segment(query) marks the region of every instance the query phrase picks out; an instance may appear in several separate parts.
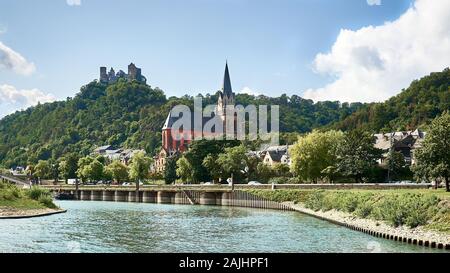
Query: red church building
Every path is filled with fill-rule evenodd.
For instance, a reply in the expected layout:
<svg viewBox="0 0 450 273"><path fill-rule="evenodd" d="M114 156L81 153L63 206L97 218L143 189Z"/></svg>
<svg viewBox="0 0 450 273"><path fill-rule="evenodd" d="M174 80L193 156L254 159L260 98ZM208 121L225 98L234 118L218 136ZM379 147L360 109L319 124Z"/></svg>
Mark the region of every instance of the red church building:
<svg viewBox="0 0 450 273"><path fill-rule="evenodd" d="M162 128L162 148L158 155L155 158L154 172L163 172L168 158L176 154L179 154L185 152L192 140L199 136L204 136L203 131L203 127L212 117L202 117L202 130L197 131L193 128L187 132L178 132L190 137L182 137L177 141L173 136L172 126L178 118L172 116L170 111ZM215 114L220 116L224 124L223 128L226 129L226 109L228 105L235 105L235 94L232 90L228 66L226 63L223 82L222 89L218 92L218 99ZM194 115L191 114L191 124L194 125Z"/></svg>

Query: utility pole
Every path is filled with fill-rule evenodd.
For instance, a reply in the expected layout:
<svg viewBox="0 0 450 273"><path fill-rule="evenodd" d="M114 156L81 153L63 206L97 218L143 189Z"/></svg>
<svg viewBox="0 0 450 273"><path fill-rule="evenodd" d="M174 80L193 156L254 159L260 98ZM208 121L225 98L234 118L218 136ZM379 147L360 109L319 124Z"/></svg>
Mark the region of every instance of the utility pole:
<svg viewBox="0 0 450 273"><path fill-rule="evenodd" d="M392 158L393 141L393 133L390 133L389 140L390 145L389 147L388 160L389 158L388 163L388 174L387 172L388 177L387 180L388 178L388 183L390 183L391 182L390 175L391 162Z"/></svg>
<svg viewBox="0 0 450 273"><path fill-rule="evenodd" d="M79 178L75 179L75 199L78 200L79 200L79 186L78 179Z"/></svg>
<svg viewBox="0 0 450 273"><path fill-rule="evenodd" d="M137 179L136 182L136 189L135 198L135 202L139 202L139 198L140 184L140 179Z"/></svg>
<svg viewBox="0 0 450 273"><path fill-rule="evenodd" d="M231 183L232 191L234 191L234 177L232 172L231 174Z"/></svg>

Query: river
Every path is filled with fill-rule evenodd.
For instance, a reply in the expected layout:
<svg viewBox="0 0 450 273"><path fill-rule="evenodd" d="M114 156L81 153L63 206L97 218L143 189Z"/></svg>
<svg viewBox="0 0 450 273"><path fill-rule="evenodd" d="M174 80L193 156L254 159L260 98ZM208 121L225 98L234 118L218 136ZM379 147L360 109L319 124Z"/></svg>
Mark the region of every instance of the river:
<svg viewBox="0 0 450 273"><path fill-rule="evenodd" d="M89 201L57 201L59 206L68 210L66 213L37 218L6 220L0 220L0 252L49 252L53 253L66 252L442 252L438 250L377 238L296 212L290 212L232 207L148 204L138 203Z"/></svg>

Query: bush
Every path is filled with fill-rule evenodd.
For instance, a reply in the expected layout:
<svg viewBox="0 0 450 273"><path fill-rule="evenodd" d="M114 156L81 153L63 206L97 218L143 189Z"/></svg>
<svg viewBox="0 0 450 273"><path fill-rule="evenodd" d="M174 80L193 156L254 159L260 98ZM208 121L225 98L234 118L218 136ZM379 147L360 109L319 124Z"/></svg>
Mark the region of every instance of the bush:
<svg viewBox="0 0 450 273"><path fill-rule="evenodd" d="M57 208L57 207L53 202L53 200L51 196L47 195L40 195L39 199L38 197L38 202L39 202L45 206L49 208Z"/></svg>
<svg viewBox="0 0 450 273"><path fill-rule="evenodd" d="M304 190L251 190L250 192L266 199L278 202L292 201L303 203L306 207L315 211L321 210L326 211L334 209L351 213L361 218L371 218L376 220L385 221L389 224L396 227L402 225L406 225L412 228L419 226L430 224L431 227L435 223L436 228L440 230L449 230L448 225L448 221L450 221L450 202L442 201L435 195L408 193L410 192L400 193L362 191Z"/></svg>
<svg viewBox="0 0 450 273"><path fill-rule="evenodd" d="M268 180L268 184L283 184L287 183L288 179L289 178L283 177L273 177Z"/></svg>
<svg viewBox="0 0 450 273"><path fill-rule="evenodd" d="M289 177L291 178L287 178L287 184L299 184L306 183L298 177Z"/></svg>
<svg viewBox="0 0 450 273"><path fill-rule="evenodd" d="M358 206L358 201L359 201L357 196L350 194L349 194L343 199L343 203L342 204L345 212L347 212L351 213L355 211Z"/></svg>
<svg viewBox="0 0 450 273"><path fill-rule="evenodd" d="M46 196L50 196L51 195L49 191L46 189L41 188L36 186L34 186L29 190L27 191L28 197L34 200L39 200L39 199L42 195Z"/></svg>
<svg viewBox="0 0 450 273"><path fill-rule="evenodd" d="M356 215L361 218L367 218L372 213L373 209L373 204L370 202L367 202L360 204L356 210L355 211L355 215Z"/></svg>
<svg viewBox="0 0 450 273"><path fill-rule="evenodd" d="M412 194L408 193L401 195L394 194L385 197L380 204L377 214L377 218L388 221L392 225L396 227L405 224L412 228L426 224L437 212L437 206L440 200L435 196L426 196L419 194Z"/></svg>
<svg viewBox="0 0 450 273"><path fill-rule="evenodd" d="M322 200L321 209L324 211L328 211L335 208L335 200L334 196L330 195L325 195Z"/></svg>
<svg viewBox="0 0 450 273"><path fill-rule="evenodd" d="M309 197L306 201L305 204L306 207L315 211L321 210L323 206L324 192L322 191L314 191Z"/></svg>
<svg viewBox="0 0 450 273"><path fill-rule="evenodd" d="M20 189L13 185L5 183L1 182L3 183L0 183L0 200L6 200L11 201L22 197L22 192Z"/></svg>

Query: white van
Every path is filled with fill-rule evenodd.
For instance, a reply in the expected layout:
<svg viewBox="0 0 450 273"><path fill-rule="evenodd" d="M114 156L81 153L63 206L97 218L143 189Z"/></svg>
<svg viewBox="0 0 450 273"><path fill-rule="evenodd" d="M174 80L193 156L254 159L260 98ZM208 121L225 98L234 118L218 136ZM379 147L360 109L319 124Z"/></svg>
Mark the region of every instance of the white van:
<svg viewBox="0 0 450 273"><path fill-rule="evenodd" d="M75 185L77 180L78 179L68 179L67 182L67 184L71 185Z"/></svg>

